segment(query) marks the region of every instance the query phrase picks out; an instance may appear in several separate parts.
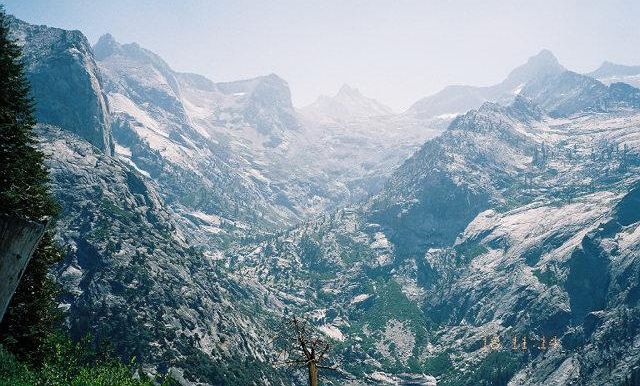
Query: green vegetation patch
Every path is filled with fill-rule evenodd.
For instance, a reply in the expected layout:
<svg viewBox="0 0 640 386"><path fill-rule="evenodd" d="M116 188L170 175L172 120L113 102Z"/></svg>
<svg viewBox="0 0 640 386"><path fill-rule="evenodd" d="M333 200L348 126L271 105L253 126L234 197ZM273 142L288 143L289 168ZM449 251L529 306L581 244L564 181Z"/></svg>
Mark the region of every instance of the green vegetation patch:
<svg viewBox="0 0 640 386"><path fill-rule="evenodd" d="M141 372L137 375L138 370L134 360L127 365L114 358L107 355L100 355L90 349L84 343L75 343L62 335L57 335L50 338L46 347L42 365L35 365L20 361L0 344L0 386L25 386L29 385L72 386L114 386L134 386L173 385L173 381L169 379L159 379L155 382Z"/></svg>
<svg viewBox="0 0 640 386"><path fill-rule="evenodd" d="M455 255L455 261L456 265L460 265L468 263L477 257L489 251L485 246L474 242L474 243L465 242L454 247Z"/></svg>

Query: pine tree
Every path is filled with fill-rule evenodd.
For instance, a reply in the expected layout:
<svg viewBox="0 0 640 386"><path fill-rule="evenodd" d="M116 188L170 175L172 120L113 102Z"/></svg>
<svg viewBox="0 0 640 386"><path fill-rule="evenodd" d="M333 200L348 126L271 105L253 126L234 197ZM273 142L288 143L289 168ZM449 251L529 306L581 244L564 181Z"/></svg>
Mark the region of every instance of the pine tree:
<svg viewBox="0 0 640 386"><path fill-rule="evenodd" d="M36 147L34 106L21 57L21 48L11 37L9 18L0 6L0 214L25 218L40 221L52 218L57 214L57 206L51 195L48 183L48 173L44 163L44 155ZM38 362L41 358L39 349L49 334L55 329L60 317L56 301L59 291L57 286L48 274L51 265L60 259L62 255L53 240L52 234L49 230L42 239L26 269L22 279L0 326L0 342L20 357Z"/></svg>

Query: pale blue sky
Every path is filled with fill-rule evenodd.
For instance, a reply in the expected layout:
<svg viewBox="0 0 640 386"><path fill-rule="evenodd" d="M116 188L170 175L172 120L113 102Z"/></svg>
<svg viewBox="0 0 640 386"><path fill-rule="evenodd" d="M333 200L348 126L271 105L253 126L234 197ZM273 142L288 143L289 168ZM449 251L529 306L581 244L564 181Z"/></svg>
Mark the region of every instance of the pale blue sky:
<svg viewBox="0 0 640 386"><path fill-rule="evenodd" d="M167 1L4 0L7 11L29 22L83 31L93 44L104 32L110 32L121 42L136 42L160 55L176 70L203 74L216 81L240 79L275 72L289 82L295 105L309 104L320 94L334 94L342 83L347 83L399 110L449 84L489 85L502 80L510 70L543 48L550 48L566 67L578 71L592 71L604 60L627 64L640 64L640 2L636 1L390 1L363 0L281 1Z"/></svg>

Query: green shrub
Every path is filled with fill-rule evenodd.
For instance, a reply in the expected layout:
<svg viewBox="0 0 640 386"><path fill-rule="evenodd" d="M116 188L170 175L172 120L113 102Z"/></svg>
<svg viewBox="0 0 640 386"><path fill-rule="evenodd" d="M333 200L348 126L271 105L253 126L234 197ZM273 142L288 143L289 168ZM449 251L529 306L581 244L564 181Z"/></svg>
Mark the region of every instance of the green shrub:
<svg viewBox="0 0 640 386"><path fill-rule="evenodd" d="M74 343L64 335L60 334L51 337L43 350L44 356L42 365L37 368L33 366L20 361L2 345L0 345L0 386L24 386L28 385L57 386L151 386L156 384L145 375L137 376L135 360L127 365L105 353L97 353L88 347L87 342ZM163 385L169 385L170 379L161 380Z"/></svg>
<svg viewBox="0 0 640 386"><path fill-rule="evenodd" d="M453 364L447 351L440 353L434 357L426 359L424 366L424 371L430 375L435 376L440 376L447 373L453 369Z"/></svg>

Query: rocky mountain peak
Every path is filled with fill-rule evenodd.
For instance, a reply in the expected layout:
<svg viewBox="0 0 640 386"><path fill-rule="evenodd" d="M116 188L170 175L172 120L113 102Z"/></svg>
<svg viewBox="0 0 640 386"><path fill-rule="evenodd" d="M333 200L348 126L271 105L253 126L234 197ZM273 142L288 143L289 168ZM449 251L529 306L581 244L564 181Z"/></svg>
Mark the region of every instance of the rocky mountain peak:
<svg viewBox="0 0 640 386"><path fill-rule="evenodd" d="M279 89L280 91L284 91L290 94L289 84L282 78L274 73L264 76L260 76L255 79L258 85L262 84Z"/></svg>
<svg viewBox="0 0 640 386"><path fill-rule="evenodd" d="M588 76L569 71L565 71L559 74L545 78L540 78L526 85L522 93L541 106L550 116L559 117L566 117L576 113L593 112L610 112L619 111L640 106L639 90L634 87L618 83L614 83L608 86L599 81Z"/></svg>
<svg viewBox="0 0 640 386"><path fill-rule="evenodd" d="M180 88L174 72L165 61L153 52L135 43L120 44L111 34L104 34L93 47L101 72L105 79L105 88L108 94L112 95L116 93L123 95L130 95L133 99L162 110L173 116L183 124L188 121L180 99ZM117 111L120 107L116 101L111 100L112 105Z"/></svg>
<svg viewBox="0 0 640 386"><path fill-rule="evenodd" d="M357 88L352 87L347 84L343 84L335 96L320 96L313 104L302 109L303 113L318 119L347 121L362 118L380 116L393 114L393 110L376 100L363 95Z"/></svg>
<svg viewBox="0 0 640 386"><path fill-rule="evenodd" d="M107 66L110 67L126 67L133 66L141 68L146 67L153 68L161 73L164 77L173 78L174 72L166 62L158 55L152 51L141 46L135 42L121 44L109 32L100 37L96 44L92 47L96 58L99 62L111 61L115 62L116 66Z"/></svg>
<svg viewBox="0 0 640 386"><path fill-rule="evenodd" d="M254 80L254 86L248 96L248 100L245 110L245 118L260 132L267 134L273 134L279 131L298 128L298 124L292 102L290 90L287 82L277 75L272 73L266 76L259 77Z"/></svg>
<svg viewBox="0 0 640 386"><path fill-rule="evenodd" d="M558 61L551 51L544 49L537 54L529 58L527 62L511 71L507 78L498 84L486 87L466 86L468 85L449 86L435 94L418 100L407 112L421 119L448 117L466 112L472 109L478 108L486 101L498 102L502 104L508 104L513 100L514 96L520 94L522 90L526 88L528 84L560 74L566 70Z"/></svg>
<svg viewBox="0 0 640 386"><path fill-rule="evenodd" d="M640 74L640 66L636 66L619 64L608 61L604 61L599 68L592 72L586 75L598 79L608 77L619 77L624 76L635 75Z"/></svg>
<svg viewBox="0 0 640 386"><path fill-rule="evenodd" d="M102 35L97 42L93 47L94 53L97 60L101 60L111 55L115 52L120 49L120 44L116 40L110 33L105 33L107 34Z"/></svg>
<svg viewBox="0 0 640 386"><path fill-rule="evenodd" d="M553 53L548 49L542 49L539 53L529 58L527 64L532 65L538 65L559 66L559 62Z"/></svg>
<svg viewBox="0 0 640 386"><path fill-rule="evenodd" d="M527 97L518 94L510 105L503 105L493 102L484 102L478 109L470 111L463 115L459 116L452 121L448 128L449 131L458 130L488 133L495 132L500 132L503 137L505 132L513 132L512 126L522 124L527 125L533 122L540 121L545 115L544 111Z"/></svg>
<svg viewBox="0 0 640 386"><path fill-rule="evenodd" d="M549 49L543 49L536 55L530 57L526 63L518 67L511 72L505 81L505 83L514 85L524 83L540 77L558 74L567 70L558 62L558 61L554 54Z"/></svg>
<svg viewBox="0 0 640 386"><path fill-rule="evenodd" d="M363 96L360 91L356 88L352 87L345 83L340 88L336 96L344 96L359 97L363 97Z"/></svg>

